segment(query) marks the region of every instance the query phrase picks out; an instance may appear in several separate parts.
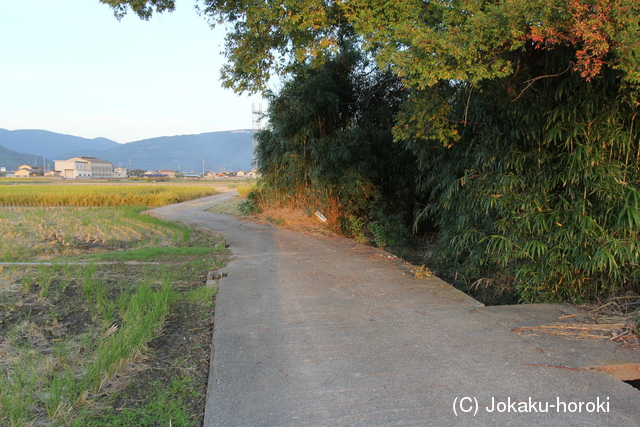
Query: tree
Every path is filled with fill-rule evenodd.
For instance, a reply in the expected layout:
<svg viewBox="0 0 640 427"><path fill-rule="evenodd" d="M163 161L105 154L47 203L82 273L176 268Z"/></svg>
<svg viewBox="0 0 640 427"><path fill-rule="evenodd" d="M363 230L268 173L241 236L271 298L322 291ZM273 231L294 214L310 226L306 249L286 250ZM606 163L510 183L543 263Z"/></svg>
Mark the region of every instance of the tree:
<svg viewBox="0 0 640 427"><path fill-rule="evenodd" d="M436 223L441 234L443 264L478 289L480 283L521 300L580 300L640 289L640 136L637 123L640 76L640 6L635 0L365 0L237 1L202 0L202 12L213 23L230 25L225 52L229 61L223 70L224 84L238 91L259 92L274 73L290 77L305 88L316 86L323 63L332 64L345 35L376 61L377 68L398 77L404 91L403 107L395 109L395 142L405 148L393 155L414 154L417 194L426 199L415 219ZM317 134L319 123L330 123L336 111L320 108L319 99L298 94L294 87L285 85L283 92L272 100L313 114L281 116L276 109L269 111L275 119L273 133L264 133L261 149L276 147L267 157L273 166L292 159L290 145L296 141L304 148L293 150L297 155L314 152L329 153L329 147L340 149L346 136L344 125L336 121L334 131ZM305 178L305 188L335 189L333 181L318 181L318 158L302 156L296 176ZM338 82L329 79L325 97L334 96L345 106ZM282 126L299 118L299 132L286 136ZM137 14L145 18L155 2L138 2ZM364 218L372 200L392 201L392 192L366 199ZM363 122L346 128L365 131L376 126ZM269 180L278 172L264 165Z"/></svg>
<svg viewBox="0 0 640 427"><path fill-rule="evenodd" d="M231 62L223 69L224 84L239 91L257 91L263 89L271 74L295 70L295 64L322 61L337 50L341 32L345 27L353 28L365 45L376 51L376 59L383 70L389 65L408 85L423 88L429 87L441 80L456 80L476 83L482 80L509 76L519 71L518 57L521 52L533 49L551 51L562 46L570 46L575 52L568 60L572 68L588 80L598 74L604 64L623 72L625 81L638 82L640 78L638 67L640 5L634 0L506 0L502 1L450 0L431 1L413 0L290 0L276 1L244 0L201 0L199 9L212 25L225 24L229 26L225 53ZM144 19L149 19L153 12L172 11L175 7L174 0L101 0L121 16L130 9Z"/></svg>
<svg viewBox="0 0 640 427"><path fill-rule="evenodd" d="M136 13L141 19L149 20L154 12L159 13L167 11L172 12L175 8L175 0L100 0L100 2L108 5L114 9L114 13L117 18L122 18L127 12L130 9Z"/></svg>
<svg viewBox="0 0 640 427"><path fill-rule="evenodd" d="M312 212L320 210L329 218L332 225L338 225L343 232L362 238L368 228L379 245L387 245L400 240L409 229L412 218L411 211L415 201L415 158L403 147L393 142L394 117L405 99L405 91L396 76L373 67L365 55L347 41L336 55L317 68L309 66L298 70L277 94L269 94L269 128L257 134L258 144L256 158L258 170L262 176L261 192L257 197L265 204L295 207Z"/></svg>

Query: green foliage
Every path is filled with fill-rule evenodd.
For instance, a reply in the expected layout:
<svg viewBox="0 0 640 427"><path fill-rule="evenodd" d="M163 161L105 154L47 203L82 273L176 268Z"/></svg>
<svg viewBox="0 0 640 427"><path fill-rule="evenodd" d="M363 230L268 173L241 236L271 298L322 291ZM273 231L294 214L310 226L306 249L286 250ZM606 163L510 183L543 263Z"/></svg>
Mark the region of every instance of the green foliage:
<svg viewBox="0 0 640 427"><path fill-rule="evenodd" d="M222 69L223 85L239 92L254 92L264 91L270 78L274 73L282 75L296 73L300 64L321 63L339 50L339 41L346 33L350 33L351 29L343 13L340 1L311 0L299 1L269 2L252 0L234 1L212 0L202 0L202 11L211 24L228 23L225 54L230 61Z"/></svg>
<svg viewBox="0 0 640 427"><path fill-rule="evenodd" d="M383 247L390 246L400 246L405 242L406 238L410 231L405 218L400 214L395 214L379 220L373 220L368 225L368 229L373 235L376 245Z"/></svg>
<svg viewBox="0 0 640 427"><path fill-rule="evenodd" d="M270 94L269 118L271 127L257 134L256 164L262 176L261 186L250 199L252 203L288 206L313 212L317 210L326 213L334 225L341 224L343 232L364 238L365 225L379 212L383 213L378 219L411 209L414 202L414 179L415 161L408 151L394 142L392 132L394 117L405 97L400 81L390 73L379 70L370 64L362 54L345 43L341 53L325 63L321 68L302 68L294 78L286 83L279 94Z"/></svg>
<svg viewBox="0 0 640 427"><path fill-rule="evenodd" d="M390 2L379 0L357 0L344 3L346 17L367 45L375 48L379 65L392 67L410 86L422 89L450 80L463 81L478 84L484 80L505 78L512 75L521 65L514 54L534 49L554 56L554 50L572 46L572 53L558 66L562 69L570 68L588 79L599 74L603 64L624 71L624 80L639 82L637 40L640 35L638 2L631 0L580 0L558 1L535 0L474 1L439 2L435 1L401 0Z"/></svg>
<svg viewBox="0 0 640 427"><path fill-rule="evenodd" d="M260 190L260 187L254 187L247 195L245 199L241 201L238 207L241 214L246 215L253 213L261 213L260 204L263 202Z"/></svg>
<svg viewBox="0 0 640 427"><path fill-rule="evenodd" d="M273 73L289 76L279 95L269 94L271 128L258 134L258 162L264 185L246 205L246 210L267 202L325 212L347 232L363 240L370 231L381 245L394 238L413 212L415 227L438 226L441 239L440 261L454 274L465 278L468 288L491 287L494 292L524 301L586 300L638 289L640 206L640 148L637 122L640 75L640 7L635 0L528 0L435 2L414 0L290 1L277 2L204 0L203 13L213 21L232 24L225 49L229 63L223 70L224 84L241 92L262 90ZM377 68L356 52L367 51ZM350 48L344 40L351 40L358 48Z"/></svg>
<svg viewBox="0 0 640 427"><path fill-rule="evenodd" d="M152 16L153 12L160 13L167 11L172 12L175 8L175 0L100 0L101 3L107 4L113 8L115 16L119 19L123 17L128 11L130 9L142 19L148 20Z"/></svg>
<svg viewBox="0 0 640 427"><path fill-rule="evenodd" d="M174 378L168 385L159 381L155 382L155 390L138 406L117 411L113 410L101 416L94 416L89 419L84 419L71 425L80 427L91 426L110 426L114 427L145 426L171 425L180 426L196 426L195 422L189 419L187 411L189 400L195 397L190 378L183 374L184 378Z"/></svg>
<svg viewBox="0 0 640 427"><path fill-rule="evenodd" d="M607 68L602 75L588 82L577 73L558 69L564 61L534 54L522 58L529 70L512 78L475 85L452 83L439 91L455 101L449 105L450 132L446 135L433 131L429 139L429 125L424 126L419 137L407 138L407 145L417 153L422 165L420 190L430 193L431 203L420 211L420 218L435 219L439 227L442 246L438 255L452 274L459 273L471 284L481 279L500 290L510 289L522 301L582 301L638 289L640 213L638 203L640 144L636 121L638 88L621 82L619 74ZM513 101L510 93L517 84L530 86ZM571 49L556 51L555 56L571 55ZM544 72L551 76L530 82ZM407 117L417 117L405 111Z"/></svg>

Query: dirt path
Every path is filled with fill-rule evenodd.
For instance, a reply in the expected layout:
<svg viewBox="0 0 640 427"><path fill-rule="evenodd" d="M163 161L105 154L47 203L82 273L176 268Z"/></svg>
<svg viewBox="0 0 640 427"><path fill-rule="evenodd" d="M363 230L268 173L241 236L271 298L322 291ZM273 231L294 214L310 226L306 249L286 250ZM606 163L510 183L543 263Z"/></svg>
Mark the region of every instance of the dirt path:
<svg viewBox="0 0 640 427"><path fill-rule="evenodd" d="M341 238L301 233L203 211L217 201L227 200L234 194L225 194L153 210L151 214L198 225L226 234L235 258L225 269L229 276L221 280L217 299L213 349L205 426L390 426L459 425L640 425L640 392L606 374L586 370L554 369L558 362L549 353L503 327L479 309L480 304L437 278L415 279L385 252ZM580 413L572 410L583 401Z"/></svg>

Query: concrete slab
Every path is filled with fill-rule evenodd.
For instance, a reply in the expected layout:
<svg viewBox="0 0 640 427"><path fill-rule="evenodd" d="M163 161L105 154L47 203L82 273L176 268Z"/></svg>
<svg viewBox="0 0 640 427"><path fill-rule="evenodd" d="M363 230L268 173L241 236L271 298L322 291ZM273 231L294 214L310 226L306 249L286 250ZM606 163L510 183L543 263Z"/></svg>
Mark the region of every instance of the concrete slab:
<svg viewBox="0 0 640 427"><path fill-rule="evenodd" d="M510 324L508 312L485 307L437 278L416 279L383 252L339 237L316 236L243 221L203 211L216 201L215 197L159 209L152 214L195 224L225 233L235 258L225 269L229 276L221 279L217 302L205 426L403 426L450 425L508 425L531 426L640 425L640 391L605 373L562 364L558 343L547 349L536 341L511 331L513 325L535 325L534 311L545 312L543 308L529 307L515 312L521 320Z"/></svg>
<svg viewBox="0 0 640 427"><path fill-rule="evenodd" d="M550 366L577 369L598 369L625 381L640 379L640 352L638 346L630 346L610 339L616 336L609 333L614 327L607 325L592 325L585 322L585 316L566 304L531 304L529 305L482 307L477 310L492 319L501 326L518 335L526 342L548 356Z"/></svg>

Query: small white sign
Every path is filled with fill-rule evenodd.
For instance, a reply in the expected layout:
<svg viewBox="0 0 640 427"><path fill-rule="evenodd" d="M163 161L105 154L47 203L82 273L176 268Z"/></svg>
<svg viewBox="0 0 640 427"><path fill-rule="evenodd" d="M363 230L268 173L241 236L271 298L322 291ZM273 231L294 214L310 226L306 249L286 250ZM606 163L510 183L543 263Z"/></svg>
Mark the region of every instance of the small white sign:
<svg viewBox="0 0 640 427"><path fill-rule="evenodd" d="M317 218L323 222L326 222L327 220L325 216L320 213L321 212L316 211L315 214Z"/></svg>

